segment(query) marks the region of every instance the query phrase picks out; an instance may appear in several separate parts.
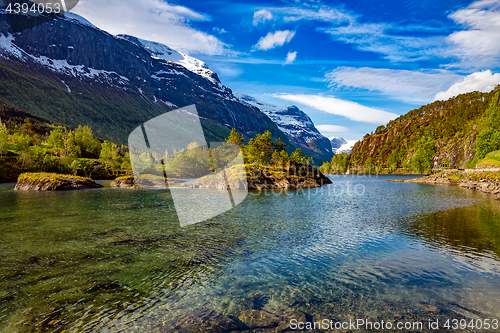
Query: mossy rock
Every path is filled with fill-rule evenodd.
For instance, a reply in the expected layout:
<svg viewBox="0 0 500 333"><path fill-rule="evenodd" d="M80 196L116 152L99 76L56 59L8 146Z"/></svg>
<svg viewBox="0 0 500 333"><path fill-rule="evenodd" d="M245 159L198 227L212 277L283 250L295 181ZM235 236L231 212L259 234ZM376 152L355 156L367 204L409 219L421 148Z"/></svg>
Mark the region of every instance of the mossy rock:
<svg viewBox="0 0 500 333"><path fill-rule="evenodd" d="M78 176L57 174L53 173L23 173L18 178L15 190L20 191L50 191L73 190L91 189L104 187L102 185L95 183L92 179Z"/></svg>

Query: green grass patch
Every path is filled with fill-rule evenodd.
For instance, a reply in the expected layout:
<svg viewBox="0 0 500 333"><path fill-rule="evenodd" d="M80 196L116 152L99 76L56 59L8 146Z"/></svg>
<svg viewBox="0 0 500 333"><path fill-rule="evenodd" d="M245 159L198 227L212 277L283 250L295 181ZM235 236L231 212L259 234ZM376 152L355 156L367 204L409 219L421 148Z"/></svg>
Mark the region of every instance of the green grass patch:
<svg viewBox="0 0 500 333"><path fill-rule="evenodd" d="M487 154L486 157L487 158L495 160L500 161L500 150L498 150Z"/></svg>
<svg viewBox="0 0 500 333"><path fill-rule="evenodd" d="M479 162L476 166L476 167L480 166L487 166L500 167L500 160L497 160L489 158L485 158Z"/></svg>
<svg viewBox="0 0 500 333"><path fill-rule="evenodd" d="M117 181L133 181L134 179L134 177L132 176L120 176L122 177L118 177L114 180Z"/></svg>
<svg viewBox="0 0 500 333"><path fill-rule="evenodd" d="M18 178L19 183L29 182L33 183L37 182L41 182L44 184L49 183L53 183L62 184L70 179L83 182L87 182L92 181L92 179L84 177L69 175L65 175L53 173L22 173Z"/></svg>
<svg viewBox="0 0 500 333"><path fill-rule="evenodd" d="M478 162L476 166L487 166L500 167L500 150L496 150L498 151L494 151L487 154L484 159Z"/></svg>

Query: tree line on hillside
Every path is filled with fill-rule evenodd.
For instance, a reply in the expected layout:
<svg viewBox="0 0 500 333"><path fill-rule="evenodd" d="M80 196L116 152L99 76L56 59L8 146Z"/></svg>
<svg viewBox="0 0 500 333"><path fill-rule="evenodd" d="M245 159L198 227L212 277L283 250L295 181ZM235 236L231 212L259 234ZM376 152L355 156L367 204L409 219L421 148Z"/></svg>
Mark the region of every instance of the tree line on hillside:
<svg viewBox="0 0 500 333"><path fill-rule="evenodd" d="M460 95L447 101L437 101L433 103L412 111L390 122L385 126L379 126L374 133L365 135L364 140L355 144L353 151L350 155L345 154L337 155L330 161L323 164L322 170L326 172L339 173L345 173L350 167L356 172L414 172L423 173L430 172L435 166L436 158L440 153L445 152L444 156L440 158L438 168L449 168L452 164L451 159L455 157L454 166L465 164L469 167L473 167L489 153L500 149L500 108L499 104L500 88L498 84L493 91L489 93L474 92ZM469 161L465 159L465 150L472 146L472 153Z"/></svg>
<svg viewBox="0 0 500 333"><path fill-rule="evenodd" d="M48 131L41 131L41 126L29 118L25 118L23 125L10 123L10 127L0 121L0 177L11 177L23 172L49 172L80 175L88 177L94 177L106 179L112 178L118 175L129 174L131 171L127 147L118 145L109 141L101 141L93 135L92 129L88 126L79 126L75 130L60 126L52 125L52 129Z"/></svg>

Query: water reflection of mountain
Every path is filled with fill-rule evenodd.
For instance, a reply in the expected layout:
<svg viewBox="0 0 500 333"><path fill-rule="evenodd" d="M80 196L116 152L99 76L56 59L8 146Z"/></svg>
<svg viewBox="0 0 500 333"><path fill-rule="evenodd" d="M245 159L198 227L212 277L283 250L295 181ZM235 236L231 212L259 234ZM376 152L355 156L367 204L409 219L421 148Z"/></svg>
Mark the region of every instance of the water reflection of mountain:
<svg viewBox="0 0 500 333"><path fill-rule="evenodd" d="M399 225L399 231L409 238L416 238L422 241L429 246L435 248L451 249L463 255L480 253L481 254L488 253L494 255L495 259L500 261L500 216L498 208L499 203L492 201L489 206L479 205L457 208L422 215L410 222Z"/></svg>

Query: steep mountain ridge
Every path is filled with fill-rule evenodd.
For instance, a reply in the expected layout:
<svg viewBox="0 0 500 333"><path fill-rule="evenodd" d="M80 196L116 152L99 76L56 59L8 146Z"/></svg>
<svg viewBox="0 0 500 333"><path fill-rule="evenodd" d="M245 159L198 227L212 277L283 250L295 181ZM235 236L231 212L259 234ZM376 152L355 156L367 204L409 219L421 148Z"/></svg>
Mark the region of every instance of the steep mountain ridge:
<svg viewBox="0 0 500 333"><path fill-rule="evenodd" d="M332 149L330 141L319 132L310 118L307 114L299 109L295 106L278 106L256 100L254 97L240 93L233 94L243 102L258 108L268 116L272 120L297 148L301 148L303 152L313 157L323 161L330 160L333 156Z"/></svg>
<svg viewBox="0 0 500 333"><path fill-rule="evenodd" d="M182 65L159 57L155 50L120 37L114 36L91 25L86 20L77 18L74 14L67 17L62 16L30 29L12 35L8 15L0 14L0 100L38 116L74 127L80 124L90 125L98 136L125 143L130 132L142 123L174 108L195 104L197 108L208 141L222 141L233 127L248 137L268 130L288 144L288 139L271 120L257 108L241 102L233 95L231 90L220 83L215 73L208 78L209 70L198 64L205 72L195 74L196 68L188 69Z"/></svg>
<svg viewBox="0 0 500 333"><path fill-rule="evenodd" d="M217 74L210 69L203 61L177 51L165 45L155 42L141 39L128 35L116 35L150 51L153 56L159 58L176 63L197 74L207 78L216 84L221 84Z"/></svg>

